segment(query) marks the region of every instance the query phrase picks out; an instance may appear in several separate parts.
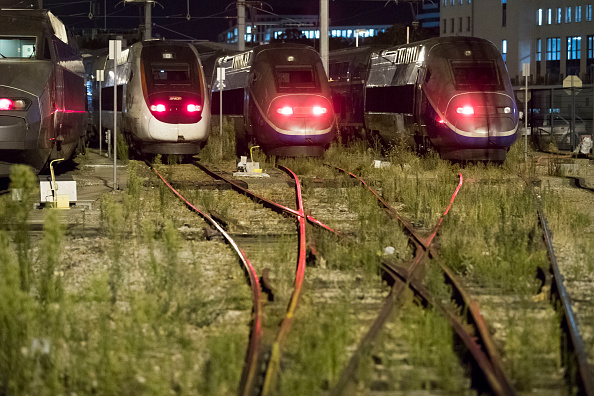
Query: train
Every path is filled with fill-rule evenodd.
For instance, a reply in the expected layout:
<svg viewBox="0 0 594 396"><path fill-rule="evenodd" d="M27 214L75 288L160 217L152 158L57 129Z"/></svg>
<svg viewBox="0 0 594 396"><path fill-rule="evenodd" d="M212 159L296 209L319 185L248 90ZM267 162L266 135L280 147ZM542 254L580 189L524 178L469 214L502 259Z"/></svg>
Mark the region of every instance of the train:
<svg viewBox="0 0 594 396"><path fill-rule="evenodd" d="M62 22L49 11L38 9L1 9L0 14L0 177L8 177L12 166L16 164L28 165L36 174L44 171L53 159L69 159L85 148L86 117L85 106L86 94L84 69L80 53L73 38Z"/></svg>
<svg viewBox="0 0 594 396"><path fill-rule="evenodd" d="M499 163L504 162L510 147L516 141L519 116L514 94L506 66L499 51L490 41L473 37L437 37L413 43L386 48L364 47L332 51L329 57L329 82L340 132L343 139L359 136L364 128L368 135L377 136L387 145L403 140L421 152L435 150L441 158L454 161L481 161Z"/></svg>
<svg viewBox="0 0 594 396"><path fill-rule="evenodd" d="M207 142L210 129L210 97L199 55L195 47L185 42L162 40L146 40L135 43L121 51L121 55L115 61L116 65L114 74L114 62L105 50L99 54L87 53L87 72L89 79L89 89L92 100L89 108L93 109L89 119L89 128L96 136L114 128L114 80L117 84L117 130L121 131L131 150L145 157L153 155L177 155L190 158L199 153ZM96 81L97 70L104 70L104 81ZM99 122L99 99L101 103L101 128Z"/></svg>
<svg viewBox="0 0 594 396"><path fill-rule="evenodd" d="M246 154L250 143L257 145L269 156L322 156L334 138L336 129L336 123L327 76L323 67L320 56L312 47L300 44L282 43L260 45L243 52L223 50L213 52L203 59L204 68L210 76L213 113L233 117L234 123L237 155ZM224 73L222 93L219 87L218 74L220 69Z"/></svg>

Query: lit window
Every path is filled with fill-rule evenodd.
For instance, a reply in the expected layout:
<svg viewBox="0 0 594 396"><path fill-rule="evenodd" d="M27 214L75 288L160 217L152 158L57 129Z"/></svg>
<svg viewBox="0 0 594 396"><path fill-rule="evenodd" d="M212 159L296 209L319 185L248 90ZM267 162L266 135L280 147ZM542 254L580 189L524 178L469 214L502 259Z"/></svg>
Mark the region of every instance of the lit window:
<svg viewBox="0 0 594 396"><path fill-rule="evenodd" d="M562 10L561 8L557 8L556 19L556 23L559 24L562 22Z"/></svg>
<svg viewBox="0 0 594 396"><path fill-rule="evenodd" d="M587 58L590 59L594 59L594 36L590 35L591 36L587 36Z"/></svg>
<svg viewBox="0 0 594 396"><path fill-rule="evenodd" d="M572 17L571 19L572 9L571 7L566 7L566 13L565 22L567 23L571 23Z"/></svg>
<svg viewBox="0 0 594 396"><path fill-rule="evenodd" d="M502 57L504 61L506 61L507 47L507 40L503 40L502 43Z"/></svg>
<svg viewBox="0 0 594 396"><path fill-rule="evenodd" d="M547 24L552 24L552 10L550 7L547 11Z"/></svg>
<svg viewBox="0 0 594 396"><path fill-rule="evenodd" d="M248 25L246 28L246 33L251 34L252 27Z"/></svg>
<svg viewBox="0 0 594 396"><path fill-rule="evenodd" d="M575 9L575 22L581 22L581 6L576 6Z"/></svg>
<svg viewBox="0 0 594 396"><path fill-rule="evenodd" d="M542 9L538 9L537 16L537 22L538 26L542 26L543 20L543 11Z"/></svg>
<svg viewBox="0 0 594 396"><path fill-rule="evenodd" d="M567 59L570 60L579 59L581 58L580 54L581 50L581 37L579 36L575 36L573 37L568 37L567 40Z"/></svg>
<svg viewBox="0 0 594 396"><path fill-rule="evenodd" d="M547 47L546 60L549 61L556 61L560 60L560 51L561 53L560 44L560 38L548 38L547 41Z"/></svg>
<svg viewBox="0 0 594 396"><path fill-rule="evenodd" d="M585 7L586 17L586 21L591 21L592 19L592 5L586 5Z"/></svg>
<svg viewBox="0 0 594 396"><path fill-rule="evenodd" d="M320 33L318 29L316 32L315 30L315 35L316 39L319 39L320 35Z"/></svg>
<svg viewBox="0 0 594 396"><path fill-rule="evenodd" d="M541 55L542 49L542 41L539 37L539 39L537 39L536 50L536 61L541 61L542 59L542 53Z"/></svg>

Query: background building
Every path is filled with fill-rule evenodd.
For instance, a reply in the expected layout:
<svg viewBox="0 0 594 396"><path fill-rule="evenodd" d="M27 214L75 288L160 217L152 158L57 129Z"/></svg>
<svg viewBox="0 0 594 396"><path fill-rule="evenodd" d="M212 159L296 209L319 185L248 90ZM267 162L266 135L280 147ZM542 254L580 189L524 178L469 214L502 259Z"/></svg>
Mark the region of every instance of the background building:
<svg viewBox="0 0 594 396"><path fill-rule="evenodd" d="M246 33L245 38L246 44L260 44L269 43L271 40L280 38L287 34L303 35L308 39L319 39L320 34L319 25L319 15L280 15L256 14L246 20ZM381 33L393 25L379 25L369 24L366 25L334 26L330 25L329 33L330 37L355 39L356 31L359 30L359 37L371 37ZM236 43L238 39L238 29L235 23L231 27L219 34L218 41L228 43Z"/></svg>
<svg viewBox="0 0 594 396"><path fill-rule="evenodd" d="M498 47L506 61L510 76L515 84L519 84L523 81L521 75L522 63L530 63L531 84L559 84L567 75L577 75L586 83L592 82L594 70L594 23L592 16L594 1L574 0L439 0L441 21L440 36L471 36L484 38L491 41Z"/></svg>

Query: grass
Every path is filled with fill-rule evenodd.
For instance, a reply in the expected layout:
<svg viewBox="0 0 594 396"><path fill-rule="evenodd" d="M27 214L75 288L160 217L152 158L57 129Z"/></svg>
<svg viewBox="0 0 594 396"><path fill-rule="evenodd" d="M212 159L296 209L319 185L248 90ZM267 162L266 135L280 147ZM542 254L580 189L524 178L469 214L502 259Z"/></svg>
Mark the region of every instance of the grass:
<svg viewBox="0 0 594 396"><path fill-rule="evenodd" d="M95 248L106 253L101 262L74 287L62 253L66 236L55 211L47 211L44 234L38 246L31 241L27 224L36 190L34 177L16 166L13 185L24 191L20 203L4 200L0 206L0 221L16 225L13 233L0 229L0 394L46 395L67 394L142 395L185 394L223 395L236 393L245 353L251 306L250 294L235 255L220 242L207 242L200 235L186 241L178 230L185 226L201 229L205 223L188 212L165 188L145 186L137 163L131 161L126 193L105 195L101 203L103 238ZM323 162L334 163L364 177L389 202L416 223L431 228L448 203L461 170L467 181L442 227L440 257L448 265L478 281L482 287L519 295L528 310L539 285L534 280L536 269L546 262L540 243L532 196L522 186L510 183L511 174L532 175L535 167L522 161L523 152L514 145L503 167L472 165L462 169L430 154L423 158L414 155L403 145L396 144L385 152L359 141L348 147L333 144L323 158L282 160L299 175L342 178ZM307 289L296 315L285 355L279 394L320 394L334 385L350 354L357 325L352 316L349 290L340 290L345 297L317 305L308 298ZM410 248L396 222L389 220L365 187L339 187L323 198L323 204L337 211L320 220L336 221L336 229L348 223L346 231L358 239L355 247L338 241L334 236L308 228L308 240L314 237L327 269L367 275L368 284L378 288L378 269L387 247L395 247L391 258L400 262L410 258ZM386 336L386 346L405 342L407 364L419 367L428 375L420 377L403 370L388 354L381 360L389 365L396 390L437 389L455 394L468 386L455 356L452 331L435 312L406 305L395 336ZM518 319L510 315L503 355L520 389L528 389L538 382L538 372L531 369L538 356L546 356L556 363L556 343L560 337L552 319L533 319L524 326L513 326ZM282 233L295 233L293 220L281 221L277 214L260 215L260 206L229 191L198 191L186 193L190 200L237 221L230 226L233 232L266 231L278 226ZM270 247L250 256L259 273L269 267L280 299L287 299L293 287L296 250L296 237L268 237L263 243ZM586 235L592 226L592 216L583 214L547 187L541 192L547 213L557 234ZM226 121L223 141L210 140L200 157L213 162L235 160L230 123ZM431 270L427 283L432 290L445 300L448 291L436 271ZM582 254L591 258L594 244L580 243ZM375 158L390 161L390 168L373 168ZM318 198L316 188L306 190L313 203ZM276 326L273 312L265 322ZM539 338L529 339L530 331L537 331ZM273 164L271 157L262 162Z"/></svg>
<svg viewBox="0 0 594 396"><path fill-rule="evenodd" d="M322 307L314 306L309 301L304 300L296 314L292 330L287 339L286 364L281 373L279 394L286 395L318 395L335 385L343 368L347 362L347 357L343 351L353 342L352 335L352 323L349 314L349 306L347 301L339 301Z"/></svg>

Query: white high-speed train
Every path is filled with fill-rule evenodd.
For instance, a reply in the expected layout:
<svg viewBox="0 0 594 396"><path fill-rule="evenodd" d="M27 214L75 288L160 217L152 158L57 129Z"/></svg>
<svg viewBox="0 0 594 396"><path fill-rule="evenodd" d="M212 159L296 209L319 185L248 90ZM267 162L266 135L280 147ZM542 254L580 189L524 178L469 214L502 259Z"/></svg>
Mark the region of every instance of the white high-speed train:
<svg viewBox="0 0 594 396"><path fill-rule="evenodd" d="M114 81L117 81L117 94L118 130L122 132L131 148L142 155L147 154L155 154L193 156L206 144L209 132L211 112L209 94L198 52L194 47L184 42L150 40L136 43L123 50L117 62L116 72L113 71L113 60L109 60L106 52L96 58L86 72L95 75L97 69L104 70L105 82L89 83L93 98L93 114L91 118L94 131L98 131L98 90L101 86L102 130L113 130L114 90Z"/></svg>

